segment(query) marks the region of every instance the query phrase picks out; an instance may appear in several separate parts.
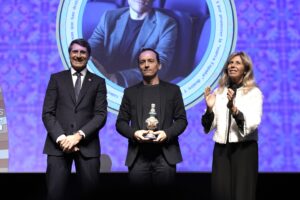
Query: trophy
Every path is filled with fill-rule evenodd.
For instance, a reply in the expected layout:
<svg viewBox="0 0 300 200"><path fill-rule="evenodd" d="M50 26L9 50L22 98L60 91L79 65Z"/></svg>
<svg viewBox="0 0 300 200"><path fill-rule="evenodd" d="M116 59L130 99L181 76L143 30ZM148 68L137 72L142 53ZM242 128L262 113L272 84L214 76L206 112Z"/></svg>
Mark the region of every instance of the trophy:
<svg viewBox="0 0 300 200"><path fill-rule="evenodd" d="M152 133L157 129L158 122L159 123L156 117L154 116L156 116L155 105L153 102L151 105L151 108L149 114L150 116L146 119L145 123L146 121L146 126L149 131L145 136L145 138L154 139L157 137Z"/></svg>

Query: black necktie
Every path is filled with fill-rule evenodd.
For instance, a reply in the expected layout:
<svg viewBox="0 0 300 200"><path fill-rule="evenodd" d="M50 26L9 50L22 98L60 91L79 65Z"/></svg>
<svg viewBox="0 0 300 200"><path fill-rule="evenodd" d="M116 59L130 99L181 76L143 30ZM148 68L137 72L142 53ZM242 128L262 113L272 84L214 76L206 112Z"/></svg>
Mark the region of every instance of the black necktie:
<svg viewBox="0 0 300 200"><path fill-rule="evenodd" d="M76 72L75 74L77 77L77 79L75 83L75 89L74 87L75 91L75 96L77 102L79 94L80 93L81 85L81 73L80 72Z"/></svg>

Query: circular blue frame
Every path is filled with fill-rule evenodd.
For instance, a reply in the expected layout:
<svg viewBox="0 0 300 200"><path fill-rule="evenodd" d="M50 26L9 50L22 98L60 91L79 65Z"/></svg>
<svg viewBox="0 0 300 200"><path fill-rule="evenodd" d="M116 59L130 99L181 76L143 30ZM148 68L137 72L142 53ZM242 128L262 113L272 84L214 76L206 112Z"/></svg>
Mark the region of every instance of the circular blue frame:
<svg viewBox="0 0 300 200"><path fill-rule="evenodd" d="M237 19L235 7L233 0L226 1L214 0L206 0L210 14L210 20L211 34L209 39L208 46L201 61L189 75L177 84L180 88L182 93L185 106L187 110L192 107L203 99L203 95L204 89L208 86L215 87L221 74L226 59L235 48L237 35ZM82 21L84 9L88 0L77 1L79 0L65 0L60 2L60 3L57 15L57 39L58 47L62 61L66 69L70 68L68 49L68 47L71 41L77 38L82 38ZM119 108L123 95L124 88L106 79L107 89L108 110L113 113L118 113ZM105 78L91 61L89 61L87 66L90 71L101 77Z"/></svg>

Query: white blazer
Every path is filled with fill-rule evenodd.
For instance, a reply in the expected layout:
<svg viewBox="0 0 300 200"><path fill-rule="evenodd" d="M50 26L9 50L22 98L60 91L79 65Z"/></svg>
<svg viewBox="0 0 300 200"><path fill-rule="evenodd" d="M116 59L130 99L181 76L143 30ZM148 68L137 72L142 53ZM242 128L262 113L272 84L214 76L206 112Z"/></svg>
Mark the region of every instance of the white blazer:
<svg viewBox="0 0 300 200"><path fill-rule="evenodd" d="M259 88L255 87L246 94L243 93L243 87L237 88L236 96L234 100L234 104L240 112L242 112L244 116L244 127L243 132L239 130L235 120L229 113L229 109L227 107L228 100L227 97L227 92L228 88L226 86L221 94L217 92L217 90L214 91L216 95L216 100L215 104L213 108L214 115L214 119L210 131L216 129L215 134L214 132L213 140L218 143L225 144L227 140L227 136L228 128L229 117L231 117L231 124L229 132L229 142L238 142L250 140L258 140L258 133L257 129L261 121L262 113L263 97L262 93Z"/></svg>

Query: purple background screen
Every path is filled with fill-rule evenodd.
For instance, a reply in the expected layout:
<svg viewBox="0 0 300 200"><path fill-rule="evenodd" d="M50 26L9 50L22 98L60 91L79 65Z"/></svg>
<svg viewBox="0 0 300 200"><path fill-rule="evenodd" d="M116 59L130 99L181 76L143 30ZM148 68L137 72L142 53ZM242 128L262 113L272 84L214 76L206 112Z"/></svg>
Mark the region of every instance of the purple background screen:
<svg viewBox="0 0 300 200"><path fill-rule="evenodd" d="M266 0L260 1L244 0L235 2L238 21L238 33L236 49L248 52L253 60L256 79L264 95L264 111L261 125L259 129L259 170L263 172L300 172L300 94L299 90L300 74L300 27L299 23L300 15L300 1L294 0ZM46 133L41 118L43 100L50 74L63 70L64 68L59 55L56 39L56 14L60 0L30 0L26 1L16 0L1 0L0 17L1 21L0 32L0 83L6 108L9 138L9 172L44 172L46 168L46 156L42 154ZM178 171L211 171L212 153L213 146L212 135L204 135L201 123L201 116L205 107L203 101L187 111L189 125L185 132L179 137L184 161L178 165ZM124 164L127 147L127 140L115 132L116 115L109 113L106 125L100 133L102 153L109 155L112 161L112 171L128 171Z"/></svg>

